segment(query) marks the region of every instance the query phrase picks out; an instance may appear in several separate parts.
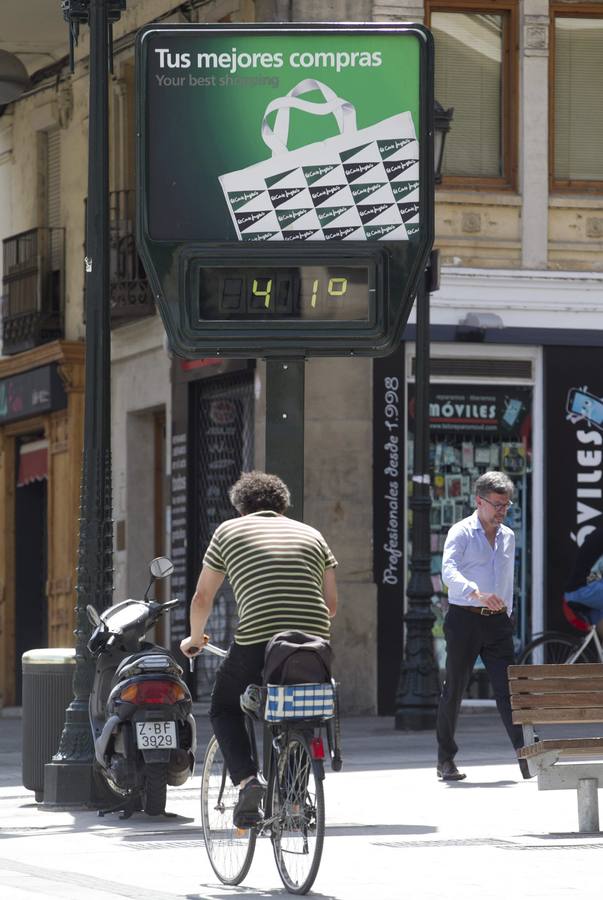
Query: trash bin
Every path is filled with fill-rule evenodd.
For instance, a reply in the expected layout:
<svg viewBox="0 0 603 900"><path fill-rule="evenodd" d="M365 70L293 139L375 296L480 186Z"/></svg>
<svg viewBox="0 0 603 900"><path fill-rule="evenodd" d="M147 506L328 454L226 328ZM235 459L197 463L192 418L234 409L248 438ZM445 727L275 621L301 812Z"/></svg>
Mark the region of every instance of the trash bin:
<svg viewBox="0 0 603 900"><path fill-rule="evenodd" d="M75 648L46 648L28 650L22 657L22 770L23 786L35 792L36 802L42 802L44 798L44 767L57 751L65 719L65 711L73 696L73 677L75 669Z"/></svg>

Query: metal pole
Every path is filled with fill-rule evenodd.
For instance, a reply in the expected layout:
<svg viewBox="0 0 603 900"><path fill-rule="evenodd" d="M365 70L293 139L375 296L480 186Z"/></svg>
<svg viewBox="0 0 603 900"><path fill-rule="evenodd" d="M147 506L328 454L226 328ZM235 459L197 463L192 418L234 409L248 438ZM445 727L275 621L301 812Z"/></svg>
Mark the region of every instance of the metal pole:
<svg viewBox="0 0 603 900"><path fill-rule="evenodd" d="M92 799L92 762L94 753L88 717L88 702L94 671L94 664L85 647L91 631L85 608L89 602L101 611L112 603L113 536L111 485L110 412L110 322L109 297L108 184L108 31L107 0L90 0L89 14L90 40L89 150L85 272L86 282L86 345L84 447L81 480L80 517L76 618L76 666L74 676L74 697L68 709L58 751L45 771L45 805L85 804Z"/></svg>
<svg viewBox="0 0 603 900"><path fill-rule="evenodd" d="M579 827L580 833L599 833L599 822L598 793L599 783L598 778L580 778L578 781L577 792Z"/></svg>
<svg viewBox="0 0 603 900"><path fill-rule="evenodd" d="M434 655L432 629L435 618L431 608L432 587L431 576L430 520L431 498L429 467L429 311L432 271L437 271L437 256L432 255L432 262L421 278L416 300L417 309L415 395L415 429L412 496L409 504L412 511L412 545L411 574L407 589L408 606L404 619L406 627L406 644L396 699L395 728L401 730L422 730L434 728L440 688L438 670Z"/></svg>
<svg viewBox="0 0 603 900"><path fill-rule="evenodd" d="M282 478L289 488L291 495L291 517L303 522L304 480L304 415L305 363L303 359L267 360L266 368L266 471Z"/></svg>

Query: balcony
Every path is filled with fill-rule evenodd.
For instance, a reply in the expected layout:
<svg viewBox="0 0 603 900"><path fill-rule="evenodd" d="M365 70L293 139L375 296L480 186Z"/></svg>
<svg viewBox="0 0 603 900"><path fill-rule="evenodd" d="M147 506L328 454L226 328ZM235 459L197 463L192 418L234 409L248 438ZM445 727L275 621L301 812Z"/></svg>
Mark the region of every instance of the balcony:
<svg viewBox="0 0 603 900"><path fill-rule="evenodd" d="M110 277L110 306L112 327L153 314L155 310L152 292L143 266L137 252L134 232L135 214L135 192L131 190L120 190L109 193L109 255Z"/></svg>
<svg viewBox="0 0 603 900"><path fill-rule="evenodd" d="M42 227L17 234L3 241L2 353L7 356L28 350L47 342L63 337L64 323L64 229Z"/></svg>

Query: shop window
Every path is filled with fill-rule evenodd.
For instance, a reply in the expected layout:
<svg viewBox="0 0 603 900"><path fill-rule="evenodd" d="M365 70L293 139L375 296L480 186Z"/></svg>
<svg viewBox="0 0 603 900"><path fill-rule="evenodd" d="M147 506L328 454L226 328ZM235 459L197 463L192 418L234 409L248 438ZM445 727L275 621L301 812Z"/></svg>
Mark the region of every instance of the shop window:
<svg viewBox="0 0 603 900"><path fill-rule="evenodd" d="M555 189L603 190L603 157L601 150L603 139L603 14L593 14L591 5L590 11L581 15L579 7L554 10L551 43L551 155L552 185Z"/></svg>
<svg viewBox="0 0 603 900"><path fill-rule="evenodd" d="M516 7L514 3L478 3L471 0L452 0L446 4L426 3L427 21L435 38L435 97L444 108L454 107L454 118L447 140L443 166L444 186L479 186L496 188L513 187L516 167L516 117L517 103L513 101L516 89Z"/></svg>
<svg viewBox="0 0 603 900"><path fill-rule="evenodd" d="M489 470L500 470L509 475L515 485L515 495L505 523L514 530L516 542L515 590L516 642L518 648L530 633L529 613L531 560L530 552L531 430L532 392L527 387L455 384L430 387L430 466L432 497L430 530L433 597L435 653L440 669L445 666L445 648L442 625L447 606L447 593L441 579L442 555L448 530L456 522L472 514L475 508L474 485L478 476ZM408 494L412 492L413 438L414 432L414 384L408 387ZM484 696L487 686L481 675L483 668L479 660L469 689L473 695ZM409 540L413 534L409 526Z"/></svg>

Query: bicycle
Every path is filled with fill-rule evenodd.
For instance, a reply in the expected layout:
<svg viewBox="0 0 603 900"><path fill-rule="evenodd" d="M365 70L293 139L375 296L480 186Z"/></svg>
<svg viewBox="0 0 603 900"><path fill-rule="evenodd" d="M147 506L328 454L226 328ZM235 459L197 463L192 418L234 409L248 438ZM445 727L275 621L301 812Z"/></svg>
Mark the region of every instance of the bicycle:
<svg viewBox="0 0 603 900"><path fill-rule="evenodd" d="M574 635L553 631L548 631L537 637L526 645L518 661L518 665L542 664L564 664L603 662L603 646L598 634L596 625L592 624L586 615L582 615L576 604L572 604L572 609L589 627L583 638Z"/></svg>
<svg viewBox="0 0 603 900"><path fill-rule="evenodd" d="M316 878L321 860L325 833L324 766L325 754L321 731L325 727L332 770L339 771L342 765L340 745L337 684L332 682L333 716L264 722L263 763L261 772L267 784L262 820L250 829L239 829L233 823L233 810L238 798L238 789L230 782L225 763L215 736L210 739L203 762L201 792L201 814L204 839L210 863L221 882L230 885L239 885L250 869L258 837L270 836L279 875L286 889L293 894L306 894ZM250 685L242 698L246 727L252 749L252 755L259 771L257 745L253 715L243 705L244 698L248 696L248 706L258 705L258 692L266 690ZM207 643L203 650L225 657L227 652Z"/></svg>

